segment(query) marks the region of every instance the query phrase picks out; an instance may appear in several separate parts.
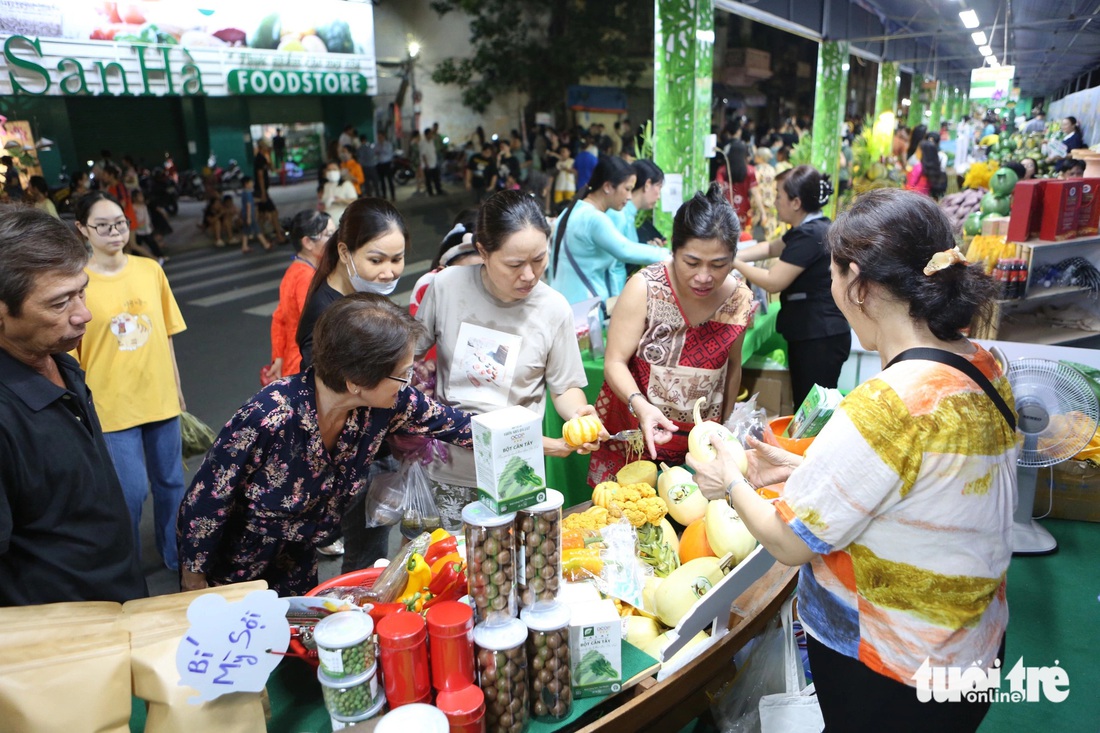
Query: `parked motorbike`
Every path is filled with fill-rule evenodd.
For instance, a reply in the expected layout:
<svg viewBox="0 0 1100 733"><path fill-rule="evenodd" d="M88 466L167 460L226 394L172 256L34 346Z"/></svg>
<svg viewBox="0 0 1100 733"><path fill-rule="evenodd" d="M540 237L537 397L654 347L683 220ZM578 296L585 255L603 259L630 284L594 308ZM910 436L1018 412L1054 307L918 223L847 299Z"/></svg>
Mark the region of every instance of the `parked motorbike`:
<svg viewBox="0 0 1100 733"><path fill-rule="evenodd" d="M202 173L189 169L180 174L179 179L179 195L198 200L203 200L205 197L205 188Z"/></svg>
<svg viewBox="0 0 1100 733"><path fill-rule="evenodd" d="M227 167L219 172L215 169L216 178L218 185L220 191L235 191L241 189L243 184L244 173L235 159L229 159Z"/></svg>
<svg viewBox="0 0 1100 733"><path fill-rule="evenodd" d="M402 153L398 153L394 155L393 162L395 181L400 185L405 185L415 180L416 176L416 169L409 158Z"/></svg>

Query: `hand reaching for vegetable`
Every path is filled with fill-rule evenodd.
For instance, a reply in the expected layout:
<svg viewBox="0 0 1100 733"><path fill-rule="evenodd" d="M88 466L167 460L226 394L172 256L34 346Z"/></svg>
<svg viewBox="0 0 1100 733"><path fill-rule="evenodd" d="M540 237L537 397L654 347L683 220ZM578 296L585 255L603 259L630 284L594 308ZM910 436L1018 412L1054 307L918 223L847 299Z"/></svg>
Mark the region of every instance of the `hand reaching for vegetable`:
<svg viewBox="0 0 1100 733"><path fill-rule="evenodd" d="M748 466L747 477L756 486L768 486L786 481L789 476L802 462L802 457L784 450L776 446L764 443L749 435L748 440L750 450L747 451Z"/></svg>
<svg viewBox="0 0 1100 733"><path fill-rule="evenodd" d="M205 575L200 573L196 573L186 570L181 570L181 591L190 591L203 589L210 586Z"/></svg>
<svg viewBox="0 0 1100 733"><path fill-rule="evenodd" d="M739 456L730 449L729 443L716 433L711 433L710 444L715 448L717 455L714 460L704 462L689 453L685 463L695 472L694 479L703 495L710 500L725 500L727 496L727 488L731 483L745 479L738 466Z"/></svg>
<svg viewBox="0 0 1100 733"><path fill-rule="evenodd" d="M650 455L653 460L657 459L656 446L664 444L670 441L677 429L676 425L656 407L647 401L636 400L635 411Z"/></svg>

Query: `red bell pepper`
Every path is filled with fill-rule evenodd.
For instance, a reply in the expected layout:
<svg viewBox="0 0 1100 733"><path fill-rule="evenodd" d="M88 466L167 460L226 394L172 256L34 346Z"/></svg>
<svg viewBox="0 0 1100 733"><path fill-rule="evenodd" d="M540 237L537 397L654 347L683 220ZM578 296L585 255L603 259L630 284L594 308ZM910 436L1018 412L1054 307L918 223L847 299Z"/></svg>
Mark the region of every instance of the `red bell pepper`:
<svg viewBox="0 0 1100 733"><path fill-rule="evenodd" d="M433 597L423 604L423 608L427 609L439 603L447 601L458 601L467 591L467 578L461 562L457 562L447 565L444 569L433 581L429 591L433 593Z"/></svg>
<svg viewBox="0 0 1100 733"><path fill-rule="evenodd" d="M394 613L408 611L404 603L375 603L370 605L368 612L376 626L383 617Z"/></svg>
<svg viewBox="0 0 1100 733"><path fill-rule="evenodd" d="M438 560L448 554L457 552L457 538L450 536L435 542L428 547L424 557L426 563L431 567Z"/></svg>

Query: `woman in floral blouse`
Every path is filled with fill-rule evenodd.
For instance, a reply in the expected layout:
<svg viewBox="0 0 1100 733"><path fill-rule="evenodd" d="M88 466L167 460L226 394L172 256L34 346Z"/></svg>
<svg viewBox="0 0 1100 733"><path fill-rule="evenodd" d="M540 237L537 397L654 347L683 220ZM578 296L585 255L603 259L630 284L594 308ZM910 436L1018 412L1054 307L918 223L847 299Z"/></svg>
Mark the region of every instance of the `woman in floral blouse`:
<svg viewBox="0 0 1100 733"><path fill-rule="evenodd" d="M339 533L341 517L351 500L368 487L368 468L387 434L425 435L468 448L472 445L469 413L437 403L407 385L413 362L413 347L423 328L404 310L383 296L362 293L344 297L326 310L315 329L314 366L295 376L277 380L260 391L232 417L205 458L179 510L177 531L183 591L262 578L282 596L303 594L317 584L317 563L314 548L326 545Z"/></svg>

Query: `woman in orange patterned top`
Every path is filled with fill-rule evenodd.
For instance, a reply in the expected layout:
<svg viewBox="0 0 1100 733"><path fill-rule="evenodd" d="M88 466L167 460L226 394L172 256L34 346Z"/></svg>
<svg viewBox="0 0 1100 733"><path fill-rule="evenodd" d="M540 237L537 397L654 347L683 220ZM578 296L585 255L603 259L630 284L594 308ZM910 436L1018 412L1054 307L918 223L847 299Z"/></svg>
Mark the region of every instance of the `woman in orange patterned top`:
<svg viewBox="0 0 1100 733"><path fill-rule="evenodd" d="M707 194L697 193L675 216L672 234L672 262L650 265L630 278L616 303L608 335L605 362L605 384L596 403L597 412L609 432L641 427L650 456L672 464L681 464L687 451L687 434L692 426L691 410L698 397L707 397L706 418L724 421L732 410L740 385L742 343L754 309L751 291L731 274L740 228L736 212L716 185ZM627 461L625 444L612 442L591 455L589 480L592 485L610 479Z"/></svg>
<svg viewBox="0 0 1100 733"><path fill-rule="evenodd" d="M880 352L884 370L848 394L802 459L769 446L750 451L749 476L758 486L786 480L780 497L771 503L754 492L722 445L714 463L692 465L700 489L710 498L728 499L754 536L779 562L800 566L798 613L807 632L810 662L826 731L976 731L989 707L990 691L983 688L972 698L956 679L954 691L941 678L949 667L985 681L1003 653L1008 614L1005 580L1010 559L1017 450L1012 390L993 355L961 333L991 307L996 290L991 278L956 250L950 223L932 199L914 192L880 188L861 195L830 229L827 238L832 261L832 295L866 350Z"/></svg>

